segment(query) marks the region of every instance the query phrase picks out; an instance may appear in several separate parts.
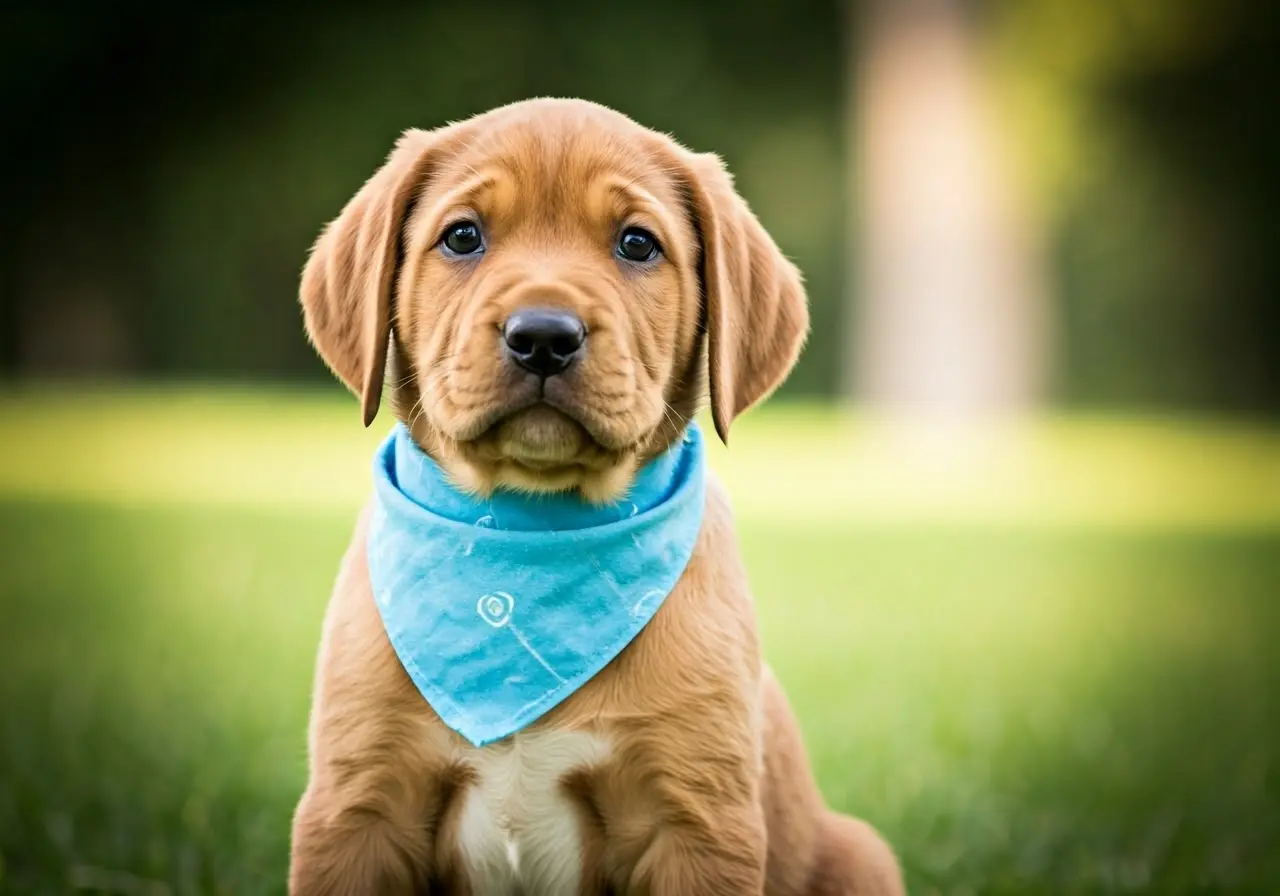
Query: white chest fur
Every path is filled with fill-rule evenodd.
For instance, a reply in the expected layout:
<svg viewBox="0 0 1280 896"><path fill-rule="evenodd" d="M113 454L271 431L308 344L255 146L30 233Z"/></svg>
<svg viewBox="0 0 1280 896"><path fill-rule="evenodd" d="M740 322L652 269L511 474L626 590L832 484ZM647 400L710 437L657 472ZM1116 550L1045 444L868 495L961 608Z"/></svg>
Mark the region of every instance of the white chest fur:
<svg viewBox="0 0 1280 896"><path fill-rule="evenodd" d="M459 823L459 846L474 896L559 896L578 893L582 865L581 820L577 809L566 800L560 782L573 770L601 763L608 755L608 743L593 735L577 732L545 731L515 736L510 742L467 751L461 759L475 770L478 782L468 791Z"/></svg>

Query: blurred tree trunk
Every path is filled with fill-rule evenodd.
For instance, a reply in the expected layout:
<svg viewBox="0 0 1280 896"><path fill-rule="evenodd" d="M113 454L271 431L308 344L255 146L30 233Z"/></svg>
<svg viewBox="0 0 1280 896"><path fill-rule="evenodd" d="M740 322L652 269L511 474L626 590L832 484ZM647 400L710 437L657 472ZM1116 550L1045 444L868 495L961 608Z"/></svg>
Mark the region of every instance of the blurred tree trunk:
<svg viewBox="0 0 1280 896"><path fill-rule="evenodd" d="M989 116L975 50L976 17L963 0L867 0L852 15L850 65L853 168L854 260L849 285L855 296L844 354L846 392L859 400L890 412L964 417L1022 410L1042 396L1049 362L1047 306L1034 232L1017 218L998 144L1002 132Z"/></svg>

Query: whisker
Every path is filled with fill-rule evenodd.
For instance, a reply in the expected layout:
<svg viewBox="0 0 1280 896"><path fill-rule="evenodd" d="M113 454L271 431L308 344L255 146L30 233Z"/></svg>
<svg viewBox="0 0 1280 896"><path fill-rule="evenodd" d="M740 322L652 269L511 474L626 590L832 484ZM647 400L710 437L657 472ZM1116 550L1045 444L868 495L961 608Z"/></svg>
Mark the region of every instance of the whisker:
<svg viewBox="0 0 1280 896"><path fill-rule="evenodd" d="M423 412L423 408L420 396L411 407L405 426L411 430L419 414Z"/></svg>
<svg viewBox="0 0 1280 896"><path fill-rule="evenodd" d="M680 432L683 426L679 414L668 402L663 401L663 422L671 427L673 435Z"/></svg>

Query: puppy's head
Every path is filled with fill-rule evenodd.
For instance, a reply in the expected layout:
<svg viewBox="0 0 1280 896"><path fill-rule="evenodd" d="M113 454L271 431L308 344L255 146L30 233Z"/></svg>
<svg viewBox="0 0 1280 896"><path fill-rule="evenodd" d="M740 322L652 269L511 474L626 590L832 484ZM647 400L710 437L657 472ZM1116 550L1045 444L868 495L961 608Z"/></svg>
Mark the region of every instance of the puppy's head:
<svg viewBox="0 0 1280 896"><path fill-rule="evenodd" d="M483 494L500 487L547 491L578 489L588 500L607 501L625 490L638 464L680 436L708 384L714 423L723 440L734 417L772 391L789 373L807 332L808 316L800 278L737 194L716 156L696 154L610 110L584 101L543 99L518 103L433 131L409 130L387 160L321 235L305 268L300 291L307 330L323 359L362 401L366 426L378 411L386 371L394 410L419 442L461 485Z"/></svg>

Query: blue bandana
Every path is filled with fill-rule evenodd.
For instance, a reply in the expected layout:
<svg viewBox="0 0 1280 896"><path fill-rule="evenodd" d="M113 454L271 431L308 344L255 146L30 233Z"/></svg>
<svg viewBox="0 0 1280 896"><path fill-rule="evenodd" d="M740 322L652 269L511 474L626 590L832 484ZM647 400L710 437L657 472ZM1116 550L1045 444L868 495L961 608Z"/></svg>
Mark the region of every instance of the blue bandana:
<svg viewBox="0 0 1280 896"><path fill-rule="evenodd" d="M622 651L655 614L684 571L699 533L704 510L705 462L701 432L691 424L683 440L641 469L627 495L615 505L590 505L574 495L534 495L499 492L484 500L466 495L452 485L441 468L417 447L402 424L396 427L374 456L375 503L367 543L372 590L391 644L413 682L444 722L479 747L521 730L572 694Z"/></svg>

